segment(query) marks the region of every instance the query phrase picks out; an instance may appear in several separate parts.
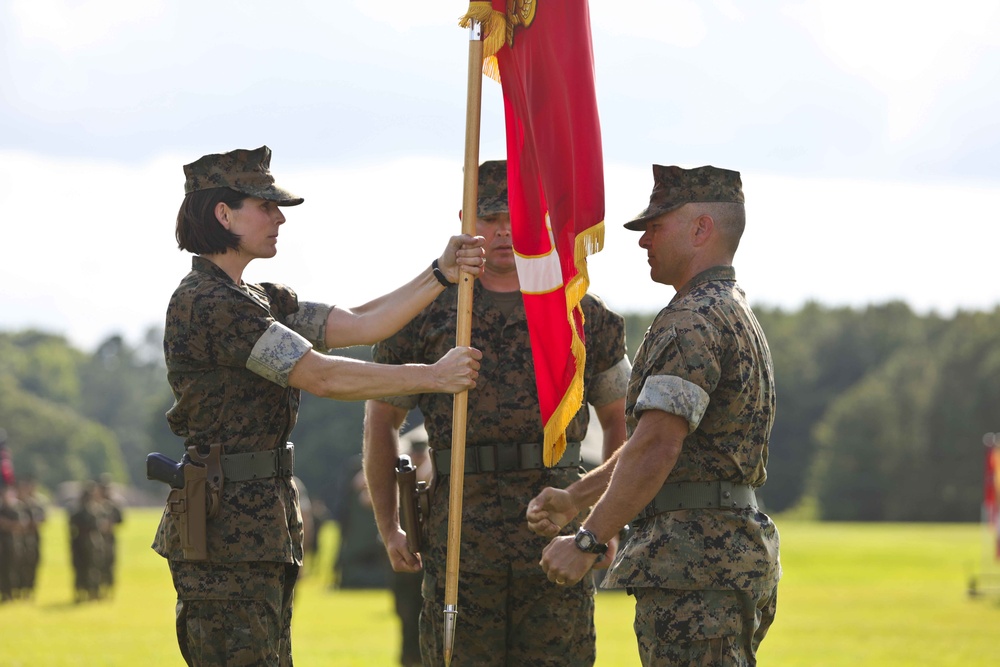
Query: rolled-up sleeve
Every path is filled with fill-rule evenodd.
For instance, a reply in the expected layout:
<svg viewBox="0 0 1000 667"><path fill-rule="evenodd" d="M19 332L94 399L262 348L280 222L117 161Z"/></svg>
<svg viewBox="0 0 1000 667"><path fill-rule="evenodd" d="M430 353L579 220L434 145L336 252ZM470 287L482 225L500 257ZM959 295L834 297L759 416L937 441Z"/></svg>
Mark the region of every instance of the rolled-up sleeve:
<svg viewBox="0 0 1000 667"><path fill-rule="evenodd" d="M627 357L623 357L619 362L607 370L594 376L588 398L589 402L596 407L600 407L619 399L626 395L632 368L631 364Z"/></svg>
<svg viewBox="0 0 1000 667"><path fill-rule="evenodd" d="M298 303L298 310L285 318L288 326L308 340L316 349L326 350L326 324L330 313L333 307L324 303L302 301Z"/></svg>
<svg viewBox="0 0 1000 667"><path fill-rule="evenodd" d="M693 432L698 426L708 407L710 397L701 387L680 377L668 375L655 375L647 377L638 398L634 410L637 417L641 412L652 409L659 410L682 417L687 420L689 433Z"/></svg>
<svg viewBox="0 0 1000 667"><path fill-rule="evenodd" d="M246 368L256 374L283 387L288 387L288 377L292 369L299 360L314 347L305 337L279 322L273 322L256 342L246 363Z"/></svg>

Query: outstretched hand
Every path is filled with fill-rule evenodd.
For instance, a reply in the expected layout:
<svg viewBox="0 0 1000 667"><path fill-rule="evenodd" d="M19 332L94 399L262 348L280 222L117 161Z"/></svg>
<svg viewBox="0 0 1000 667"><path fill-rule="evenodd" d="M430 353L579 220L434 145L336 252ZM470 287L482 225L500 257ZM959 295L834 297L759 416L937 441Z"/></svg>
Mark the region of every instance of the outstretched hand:
<svg viewBox="0 0 1000 667"><path fill-rule="evenodd" d="M546 487L533 499L529 502L526 515L530 531L539 535L552 538L558 535L563 527L572 521L580 511L573 502L570 494L566 490L550 487Z"/></svg>
<svg viewBox="0 0 1000 667"><path fill-rule="evenodd" d="M479 276L485 263L484 237L462 234L451 237L444 251L438 260L438 266L448 280L453 283L458 283L461 271L475 276Z"/></svg>

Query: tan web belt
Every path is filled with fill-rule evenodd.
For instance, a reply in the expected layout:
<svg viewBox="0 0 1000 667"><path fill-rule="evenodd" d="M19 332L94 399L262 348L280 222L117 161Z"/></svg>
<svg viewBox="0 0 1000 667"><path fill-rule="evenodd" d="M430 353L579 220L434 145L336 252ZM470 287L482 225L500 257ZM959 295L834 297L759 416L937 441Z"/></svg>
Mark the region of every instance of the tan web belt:
<svg viewBox="0 0 1000 667"><path fill-rule="evenodd" d="M465 474L538 469L545 467L543 462L542 447L540 443L509 443L505 444L488 444L466 447L465 456ZM580 442L569 442L563 455L553 468L576 467L580 465ZM449 475L451 471L451 449L430 450L437 475Z"/></svg>
<svg viewBox="0 0 1000 667"><path fill-rule="evenodd" d="M288 443L283 447L257 452L221 455L222 467L226 482L237 482L276 477L292 477L294 470L294 447L292 443Z"/></svg>
<svg viewBox="0 0 1000 667"><path fill-rule="evenodd" d="M664 512L692 509L758 509L754 488L752 486L721 481L710 481L708 482L680 482L664 484L651 503L650 502L638 516L636 520L651 517Z"/></svg>

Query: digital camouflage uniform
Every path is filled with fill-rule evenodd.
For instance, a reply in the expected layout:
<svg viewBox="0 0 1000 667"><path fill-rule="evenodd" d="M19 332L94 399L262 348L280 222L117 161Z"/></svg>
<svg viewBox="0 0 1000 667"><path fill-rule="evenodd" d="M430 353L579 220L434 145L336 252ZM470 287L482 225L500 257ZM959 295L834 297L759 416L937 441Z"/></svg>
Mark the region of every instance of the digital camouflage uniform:
<svg viewBox="0 0 1000 667"><path fill-rule="evenodd" d="M766 339L730 266L717 266L694 277L655 318L636 354L626 401L626 424L630 437L645 409L657 409L686 418L691 429L667 482L702 482L718 480L759 487L765 482L768 441L775 410L773 367ZM773 620L780 569L778 531L767 515L754 509L689 509L664 512L635 522L630 539L622 546L603 583L603 588L632 588L637 599L635 629L644 665L754 664L754 651ZM711 651L725 658L710 660Z"/></svg>
<svg viewBox="0 0 1000 667"><path fill-rule="evenodd" d="M201 257L193 257L192 269L173 294L166 315L164 347L169 382L176 400L166 417L173 432L184 439L184 447L197 446L206 453L209 444L220 443L225 455L273 450L284 446L296 421L300 392L287 385L287 373L312 346L322 346L329 306L299 302L293 290L279 284L236 284L221 268ZM219 513L207 523L207 561L184 561L178 519L165 510L152 548L168 559L178 596L177 629L182 652L190 664L225 664L230 665L291 664L290 628L292 587L302 560L302 522L297 493L289 475L224 484Z"/></svg>
<svg viewBox="0 0 1000 667"><path fill-rule="evenodd" d="M537 563L549 539L530 533L524 516L528 502L546 486L564 488L581 476L579 467L465 474L458 610L452 665L456 667L592 665L595 658L595 631L593 621L593 578L587 577L578 586L562 587L550 583ZM494 443L542 443L543 437L526 317L520 293L492 294L476 280L473 302L471 345L483 352L477 387L468 393L467 448ZM422 553L424 604L420 621L421 649L425 665L443 665L443 618L450 477L439 474L433 492ZM628 376L623 318L606 308L600 300L588 294L583 301L587 354L584 380L585 402L600 406L623 397ZM374 360L383 363L433 363L454 345L456 322L456 288L449 288L399 333L374 347ZM431 450L451 449L453 397L442 393L384 399L404 410L418 407L423 412ZM584 405L567 428L567 441L582 441L587 429L590 413ZM497 301L507 301L509 316L505 316ZM566 531L576 530L575 521Z"/></svg>
<svg viewBox="0 0 1000 667"><path fill-rule="evenodd" d="M101 515L101 530L105 543L105 551L103 561L101 565L101 585L103 594L108 595L112 593L115 583L115 577L117 562L117 530L124 520L122 505L115 496L113 489L109 482L101 482L99 510Z"/></svg>
<svg viewBox="0 0 1000 667"><path fill-rule="evenodd" d="M22 558L22 543L21 536L24 526L19 502L13 488L0 485L0 602L6 602L14 599L15 594L19 587L19 569Z"/></svg>
<svg viewBox="0 0 1000 667"><path fill-rule="evenodd" d="M253 460L278 461L277 451L287 453L286 442L296 422L300 391L288 386L288 375L298 360L314 347L323 347L329 306L298 301L296 294L284 285L235 283L222 268L196 255L190 271L170 298L165 320L164 349L168 380L176 401L166 415L171 430L202 456L208 456L211 445L220 444L223 456L257 454ZM303 520L288 458L265 474L225 478L215 514L206 519L206 560L186 560L180 533L181 521L167 504L152 547L168 560L177 596L176 626L181 653L189 665L291 665L292 590L303 558ZM184 167L186 194L223 187L285 206L299 205L304 200L277 186L269 169L271 149L265 147L207 155Z"/></svg>
<svg viewBox="0 0 1000 667"><path fill-rule="evenodd" d="M46 508L33 491L24 494L21 500L23 504L25 518L27 523L24 535L24 555L20 580L22 591L22 597L33 597L38 569L41 559L40 525L46 520Z"/></svg>
<svg viewBox="0 0 1000 667"><path fill-rule="evenodd" d="M78 504L69 517L71 555L74 572L74 598L76 602L100 599L101 565L105 558L105 542L101 533L100 506L95 500L96 488L92 482L87 482L81 494Z"/></svg>

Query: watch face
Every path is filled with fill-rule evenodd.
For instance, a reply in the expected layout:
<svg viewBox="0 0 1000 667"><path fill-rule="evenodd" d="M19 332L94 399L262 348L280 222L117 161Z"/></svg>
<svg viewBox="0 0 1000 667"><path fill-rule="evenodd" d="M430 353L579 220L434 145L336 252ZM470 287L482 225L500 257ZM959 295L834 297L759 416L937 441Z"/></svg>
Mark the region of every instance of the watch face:
<svg viewBox="0 0 1000 667"><path fill-rule="evenodd" d="M586 552L596 554L604 554L607 550L607 546L598 542L595 535L589 531L581 528L577 533L575 537L575 542L578 548Z"/></svg>

